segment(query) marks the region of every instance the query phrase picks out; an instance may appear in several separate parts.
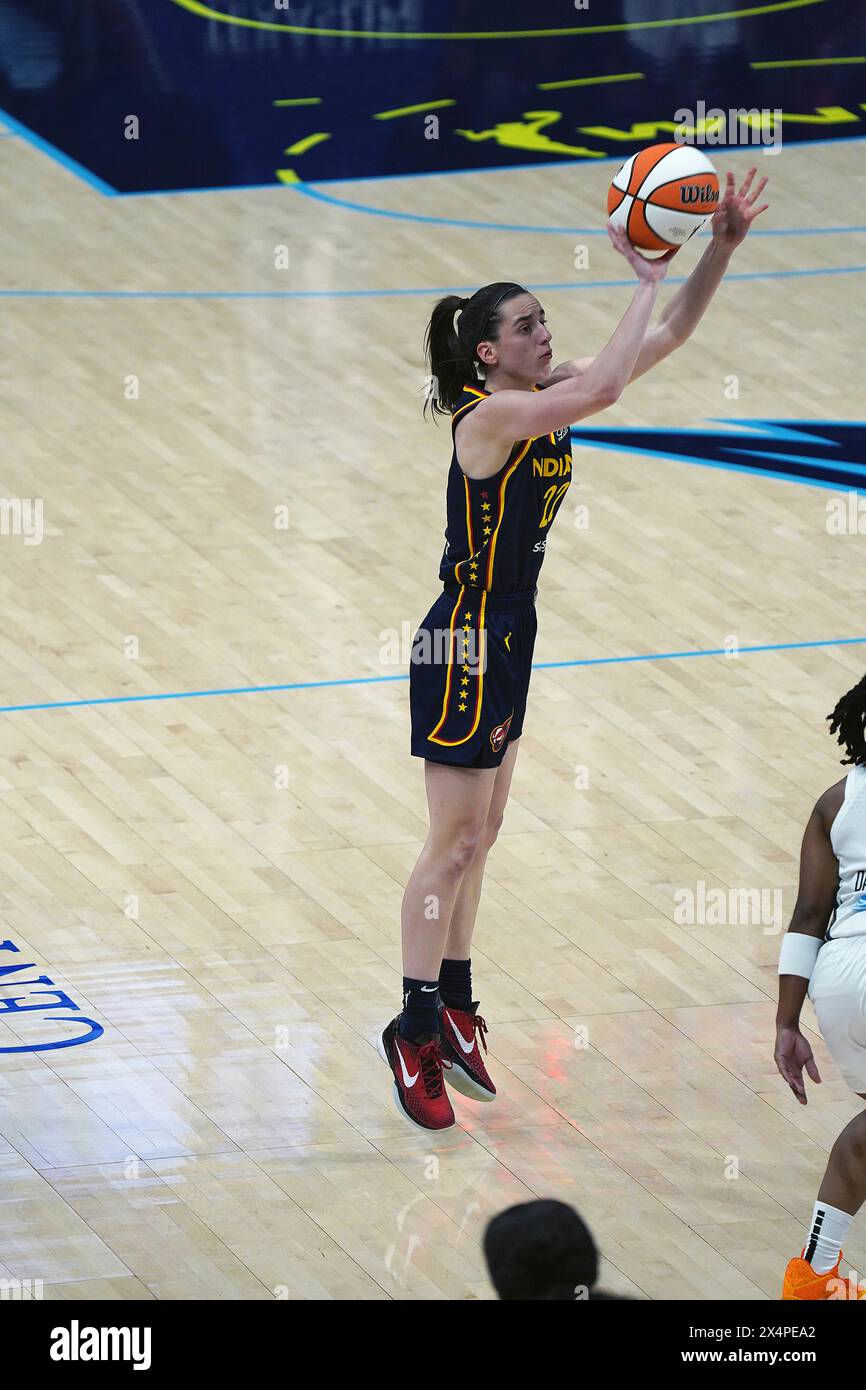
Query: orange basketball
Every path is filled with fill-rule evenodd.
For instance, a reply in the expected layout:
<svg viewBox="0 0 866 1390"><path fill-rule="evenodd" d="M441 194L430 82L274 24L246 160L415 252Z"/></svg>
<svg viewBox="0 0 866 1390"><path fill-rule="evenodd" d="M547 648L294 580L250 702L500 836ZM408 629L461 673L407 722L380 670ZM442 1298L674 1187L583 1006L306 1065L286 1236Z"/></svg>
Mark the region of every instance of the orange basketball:
<svg viewBox="0 0 866 1390"><path fill-rule="evenodd" d="M615 226L623 226L631 243L642 250L660 252L683 245L713 214L719 204L719 179L709 159L695 147L671 142L656 144L633 155L625 162L614 177L608 193L609 222Z"/></svg>

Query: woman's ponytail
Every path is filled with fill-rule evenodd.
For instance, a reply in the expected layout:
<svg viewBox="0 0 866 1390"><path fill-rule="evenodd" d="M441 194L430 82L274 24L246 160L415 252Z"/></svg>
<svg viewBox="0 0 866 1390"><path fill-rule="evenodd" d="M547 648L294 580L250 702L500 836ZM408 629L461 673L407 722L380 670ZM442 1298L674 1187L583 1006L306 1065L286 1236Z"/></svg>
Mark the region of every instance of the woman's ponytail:
<svg viewBox="0 0 866 1390"><path fill-rule="evenodd" d="M464 386L474 375L474 355L472 347L463 345L455 328L455 315L463 310L469 301L456 295L448 295L435 304L425 337L425 355L428 371L425 395L424 412L429 404L434 414L451 414L456 408Z"/></svg>
<svg viewBox="0 0 866 1390"><path fill-rule="evenodd" d="M477 348L480 341L496 341L501 321L501 305L514 296L528 293L523 287L514 282L496 282L480 289L468 299L452 294L438 301L434 308L425 336L425 354L428 372L424 411L431 405L434 414L451 414L457 408L464 385L476 378Z"/></svg>

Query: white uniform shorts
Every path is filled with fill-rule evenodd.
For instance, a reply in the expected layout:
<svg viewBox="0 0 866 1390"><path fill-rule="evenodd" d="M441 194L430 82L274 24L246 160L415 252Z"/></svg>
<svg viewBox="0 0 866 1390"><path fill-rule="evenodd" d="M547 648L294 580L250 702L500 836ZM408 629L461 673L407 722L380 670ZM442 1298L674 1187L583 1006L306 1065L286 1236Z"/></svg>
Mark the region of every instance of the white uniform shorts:
<svg viewBox="0 0 866 1390"><path fill-rule="evenodd" d="M845 1082L858 1094L866 1093L866 934L830 939L820 948L808 989L822 1035Z"/></svg>

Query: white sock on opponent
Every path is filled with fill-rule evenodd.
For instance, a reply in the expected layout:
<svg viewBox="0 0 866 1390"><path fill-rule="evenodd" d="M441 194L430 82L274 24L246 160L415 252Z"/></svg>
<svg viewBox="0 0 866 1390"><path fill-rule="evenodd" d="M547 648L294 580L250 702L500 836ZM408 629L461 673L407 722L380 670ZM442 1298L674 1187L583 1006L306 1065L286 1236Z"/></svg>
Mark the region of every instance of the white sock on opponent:
<svg viewBox="0 0 866 1390"><path fill-rule="evenodd" d="M815 1273L826 1273L833 1269L839 1258L844 1240L854 1217L850 1214L820 1201L816 1201L810 1228L805 1245L803 1258L808 1261Z"/></svg>

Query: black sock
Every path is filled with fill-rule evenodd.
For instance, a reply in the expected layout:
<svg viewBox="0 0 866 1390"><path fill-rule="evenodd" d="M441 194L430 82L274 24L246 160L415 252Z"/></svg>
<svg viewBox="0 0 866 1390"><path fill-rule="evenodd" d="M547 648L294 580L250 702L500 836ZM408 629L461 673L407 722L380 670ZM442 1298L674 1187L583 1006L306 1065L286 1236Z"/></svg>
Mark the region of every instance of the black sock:
<svg viewBox="0 0 866 1390"><path fill-rule="evenodd" d="M461 960L443 959L440 969L439 986L443 1003L462 1010L470 1010L472 1002L471 959Z"/></svg>
<svg viewBox="0 0 866 1390"><path fill-rule="evenodd" d="M423 1034L439 1034L439 1024L437 1007L438 997L438 982L417 980L403 977L403 999L404 1005L398 1026L398 1031L401 1036L410 1041Z"/></svg>

